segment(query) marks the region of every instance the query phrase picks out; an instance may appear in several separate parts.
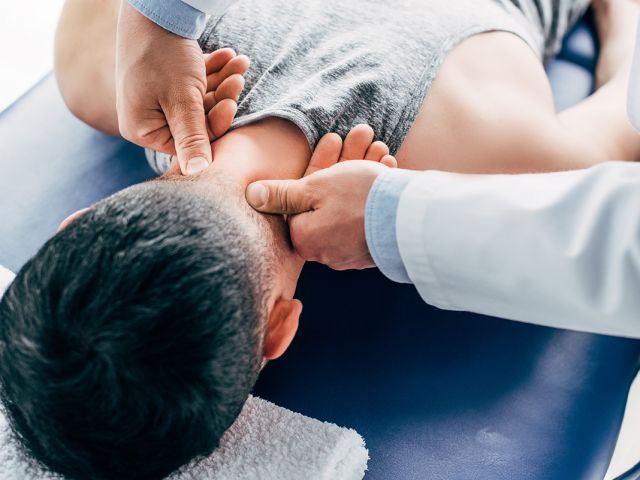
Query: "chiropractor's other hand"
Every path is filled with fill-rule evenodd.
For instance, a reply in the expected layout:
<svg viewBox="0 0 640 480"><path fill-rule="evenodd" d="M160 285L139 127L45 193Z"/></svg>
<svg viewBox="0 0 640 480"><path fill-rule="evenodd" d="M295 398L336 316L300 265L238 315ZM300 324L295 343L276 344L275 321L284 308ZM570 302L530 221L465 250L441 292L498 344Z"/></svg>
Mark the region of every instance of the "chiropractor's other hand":
<svg viewBox="0 0 640 480"><path fill-rule="evenodd" d="M333 156L334 160L328 160L326 152L336 148L336 142L340 151L341 139L336 135L329 134L322 139L315 151L305 178L299 180L261 181L251 184L247 190L247 200L255 209L264 213L290 214L289 223L293 246L305 260L320 262L336 270L363 269L375 266L369 252L365 236L364 216L368 193L377 177L391 167L397 166L396 159L387 154L389 150L380 142L376 142L366 151L371 139L360 154L353 154L350 140L355 128L345 141L342 150L348 157L364 158L368 160L338 160L341 155Z"/></svg>
<svg viewBox="0 0 640 480"><path fill-rule="evenodd" d="M121 8L117 32L116 69L116 93L119 128L123 137L141 146L171 154L177 154L182 174L193 174L207 167L212 162L210 141L226 132L235 116L237 95L220 102L215 101L215 91L236 90L239 82L241 91L244 84L234 74L242 75L248 66L247 57L236 57L232 50L224 49L205 57L197 42L171 33L145 17L125 0ZM205 102L209 110L209 122L206 115ZM228 78L233 80L222 83Z"/></svg>

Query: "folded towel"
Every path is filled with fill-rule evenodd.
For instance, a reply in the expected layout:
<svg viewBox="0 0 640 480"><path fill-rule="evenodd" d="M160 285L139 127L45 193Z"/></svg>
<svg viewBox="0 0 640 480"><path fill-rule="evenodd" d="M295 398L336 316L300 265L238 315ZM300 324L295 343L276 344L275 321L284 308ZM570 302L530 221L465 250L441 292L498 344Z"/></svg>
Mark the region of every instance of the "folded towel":
<svg viewBox="0 0 640 480"><path fill-rule="evenodd" d="M250 397L237 420L222 438L219 448L209 457L186 468L172 476L170 480L362 480L367 467L368 453L362 438L357 432L298 414L256 397ZM54 480L58 477L30 467L21 455L11 437L6 419L0 412L0 480ZM0 266L0 297L13 278L13 274Z"/></svg>
<svg viewBox="0 0 640 480"><path fill-rule="evenodd" d="M238 419L222 438L220 446L209 458L171 479L174 480L361 480L364 476L369 455L358 432L298 414L256 397L250 397Z"/></svg>
<svg viewBox="0 0 640 480"><path fill-rule="evenodd" d="M0 265L0 299L4 292L9 285L13 281L14 275L12 272Z"/></svg>

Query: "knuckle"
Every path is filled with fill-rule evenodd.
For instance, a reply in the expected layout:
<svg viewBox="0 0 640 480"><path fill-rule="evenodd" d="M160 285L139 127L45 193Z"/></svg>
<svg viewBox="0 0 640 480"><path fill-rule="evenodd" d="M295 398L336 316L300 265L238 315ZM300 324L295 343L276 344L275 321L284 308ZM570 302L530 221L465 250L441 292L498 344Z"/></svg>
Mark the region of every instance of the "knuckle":
<svg viewBox="0 0 640 480"><path fill-rule="evenodd" d="M314 250L307 249L309 250L305 250L303 254L300 255L307 261L321 263L318 256L312 251Z"/></svg>
<svg viewBox="0 0 640 480"><path fill-rule="evenodd" d="M121 122L119 125L119 130L120 134L124 139L135 143L136 141L135 135L131 131L128 126L124 125Z"/></svg>
<svg viewBox="0 0 640 480"><path fill-rule="evenodd" d="M203 102L203 98L206 92L206 83L194 82L193 84L186 86L182 85L178 86L174 86L166 92L163 103L170 109L179 112L188 112L192 110L194 104L198 104Z"/></svg>
<svg viewBox="0 0 640 480"><path fill-rule="evenodd" d="M288 219L289 227L292 234L297 236L301 233L303 225L302 224L301 219L301 215L292 215L288 217Z"/></svg>
<svg viewBox="0 0 640 480"><path fill-rule="evenodd" d="M325 170L320 170L311 175L306 178L307 190L310 191L319 191L322 187L322 180L327 176L327 172L325 168Z"/></svg>
<svg viewBox="0 0 640 480"><path fill-rule="evenodd" d="M350 269L348 265L342 264L335 264L333 265L329 265L331 269L336 270L334 271L342 272Z"/></svg>
<svg viewBox="0 0 640 480"><path fill-rule="evenodd" d="M295 249L299 252L308 251L307 244L304 240L306 235L302 224L298 221L295 215L290 221L289 225L290 231L291 242Z"/></svg>
<svg viewBox="0 0 640 480"><path fill-rule="evenodd" d="M122 114L119 111L118 116L118 125L119 131L122 137L126 139L131 141L134 134L131 128L130 123L126 118L126 115Z"/></svg>
<svg viewBox="0 0 640 480"><path fill-rule="evenodd" d="M178 138L178 145L181 149L188 150L192 150L199 149L205 144L209 145L209 140L208 135L198 132L196 133L189 133L182 135Z"/></svg>
<svg viewBox="0 0 640 480"><path fill-rule="evenodd" d="M330 265L336 263L336 259L332 256L328 254L324 252L317 256L319 262L325 265Z"/></svg>
<svg viewBox="0 0 640 480"><path fill-rule="evenodd" d="M293 243L295 249L300 256L307 261L315 261L315 256L313 255L313 251L304 243L297 243Z"/></svg>
<svg viewBox="0 0 640 480"><path fill-rule="evenodd" d="M314 244L311 244L313 250L311 253L316 261L325 265L328 265L335 262L335 249L333 248L331 243L327 243L326 244L327 240L325 236L323 241L319 241ZM323 239L321 236L314 235L310 238Z"/></svg>
<svg viewBox="0 0 640 480"><path fill-rule="evenodd" d="M293 199L290 190L292 182L288 180L278 183L275 192L275 198L278 204L284 208L282 209L289 210L294 208Z"/></svg>
<svg viewBox="0 0 640 480"><path fill-rule="evenodd" d="M128 122L121 123L120 122L119 126L120 133L123 138L138 145L141 145L145 143L146 137L143 131L139 129L132 128Z"/></svg>
<svg viewBox="0 0 640 480"><path fill-rule="evenodd" d="M305 179L306 183L306 187L305 192L309 197L319 199L330 197L335 193L332 174L329 170L335 167L328 167L330 168L318 171Z"/></svg>
<svg viewBox="0 0 640 480"><path fill-rule="evenodd" d="M130 113L128 114L125 113L118 116L118 125L119 131L122 137L129 141L139 144L143 143L150 135L148 125L146 122L140 120Z"/></svg>
<svg viewBox="0 0 640 480"><path fill-rule="evenodd" d="M305 241L305 237L304 232L300 231L295 227L293 227L291 233L291 241L294 248L300 256L304 259L308 261L315 261L316 256L315 256L313 247L309 242Z"/></svg>

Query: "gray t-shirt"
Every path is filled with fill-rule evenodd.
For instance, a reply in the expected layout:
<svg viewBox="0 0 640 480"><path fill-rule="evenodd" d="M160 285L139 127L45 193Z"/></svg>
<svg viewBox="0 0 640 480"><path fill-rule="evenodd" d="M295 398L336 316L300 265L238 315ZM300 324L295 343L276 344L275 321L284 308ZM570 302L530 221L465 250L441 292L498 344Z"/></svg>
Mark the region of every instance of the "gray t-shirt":
<svg viewBox="0 0 640 480"><path fill-rule="evenodd" d="M200 42L206 52L226 46L249 56L252 63L246 78L246 88L241 96L234 128L268 117L282 117L293 122L303 131L312 148L324 133L336 132L344 136L357 123L367 123L374 128L377 138L387 143L393 153L397 152L409 130L447 54L458 44L472 35L489 31L506 31L522 37L543 61L556 52L566 31L588 6L588 0L237 0L224 14L210 19ZM159 162L150 155L152 165Z"/></svg>

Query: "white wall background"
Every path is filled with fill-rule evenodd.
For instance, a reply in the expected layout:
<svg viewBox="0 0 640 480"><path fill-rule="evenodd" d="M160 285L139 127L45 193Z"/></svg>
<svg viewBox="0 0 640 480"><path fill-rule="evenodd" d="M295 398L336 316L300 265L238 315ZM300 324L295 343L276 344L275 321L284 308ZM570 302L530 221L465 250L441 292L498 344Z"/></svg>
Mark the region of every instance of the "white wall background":
<svg viewBox="0 0 640 480"><path fill-rule="evenodd" d="M0 110L1 112L53 68L53 41L57 20L63 4L63 0L3 0L0 18Z"/></svg>

